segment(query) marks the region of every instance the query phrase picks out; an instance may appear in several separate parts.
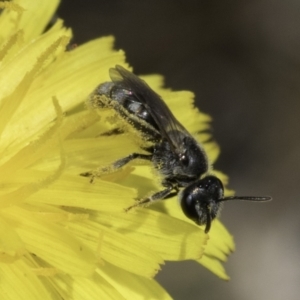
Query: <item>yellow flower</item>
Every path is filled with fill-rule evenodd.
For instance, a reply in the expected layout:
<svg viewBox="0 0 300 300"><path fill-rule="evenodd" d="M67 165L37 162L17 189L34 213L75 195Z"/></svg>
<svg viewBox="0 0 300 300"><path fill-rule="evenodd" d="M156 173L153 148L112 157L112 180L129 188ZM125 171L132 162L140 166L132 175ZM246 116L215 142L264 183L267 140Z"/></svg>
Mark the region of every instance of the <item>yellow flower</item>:
<svg viewBox="0 0 300 300"><path fill-rule="evenodd" d="M184 217L175 200L169 200L148 209L140 208L126 214L123 209L132 204L134 198L159 188L159 183L151 171L151 166L130 166L90 184L80 173L109 163L133 151L138 146L126 136L99 136L99 133L109 130L111 125L105 121L105 111L99 115L85 109L84 101L98 84L109 80L108 69L118 64L128 68L123 51L113 51L113 37L101 38L79 46L71 51L66 51L72 32L64 27L59 19L48 31L43 32L58 4L59 0L45 1L18 0L9 2L0 2L0 6L3 10L0 16L0 183L0 299L171 299L165 290L152 278L159 270L164 261L194 259L222 278L228 278L221 264L234 246L231 237L219 221L214 221L209 235ZM200 113L193 106L193 94L189 92L172 92L161 88L161 77L148 75L145 80L164 98L174 113L190 132L195 133L209 126L209 117ZM215 160L219 151L214 143L208 142L204 145L211 161ZM208 135L195 135L202 143L208 140ZM191 104L186 112L182 112L182 102ZM226 181L226 177L218 172L219 177Z"/></svg>

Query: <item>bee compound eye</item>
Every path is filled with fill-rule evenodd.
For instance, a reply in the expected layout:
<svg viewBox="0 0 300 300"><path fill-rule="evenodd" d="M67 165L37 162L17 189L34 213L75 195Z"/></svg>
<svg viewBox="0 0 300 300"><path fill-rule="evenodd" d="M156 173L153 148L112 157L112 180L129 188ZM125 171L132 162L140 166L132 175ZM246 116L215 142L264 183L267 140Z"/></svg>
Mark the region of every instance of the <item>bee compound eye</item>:
<svg viewBox="0 0 300 300"><path fill-rule="evenodd" d="M190 219L194 221L196 224L201 225L205 224L206 218L205 214L205 210L202 207L199 197L198 193L195 193L195 189L191 185L184 190L182 192L180 196L180 202L183 213Z"/></svg>

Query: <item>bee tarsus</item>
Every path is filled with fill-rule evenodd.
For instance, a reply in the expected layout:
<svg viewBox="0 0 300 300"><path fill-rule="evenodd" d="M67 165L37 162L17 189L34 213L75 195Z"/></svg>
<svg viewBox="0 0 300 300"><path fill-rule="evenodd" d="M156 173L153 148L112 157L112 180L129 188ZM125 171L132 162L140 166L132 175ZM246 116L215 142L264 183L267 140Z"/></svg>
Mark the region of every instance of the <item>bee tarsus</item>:
<svg viewBox="0 0 300 300"><path fill-rule="evenodd" d="M99 170L94 171L84 172L79 175L86 177L91 177L90 181L93 182L96 177L100 177L105 174L110 173L111 173L127 164L131 161L135 159L140 159L147 160L151 161L152 157L152 155L143 154L137 153L133 153L123 158L116 161L109 166L107 167L97 169Z"/></svg>
<svg viewBox="0 0 300 300"><path fill-rule="evenodd" d="M162 200L167 199L170 194L172 194L172 192L175 188L176 191L178 191L178 188L172 185L168 185L166 189L160 191L150 196L143 199L138 200L136 203L129 207L124 210L127 212L133 208L137 207L150 205L150 203L160 200Z"/></svg>

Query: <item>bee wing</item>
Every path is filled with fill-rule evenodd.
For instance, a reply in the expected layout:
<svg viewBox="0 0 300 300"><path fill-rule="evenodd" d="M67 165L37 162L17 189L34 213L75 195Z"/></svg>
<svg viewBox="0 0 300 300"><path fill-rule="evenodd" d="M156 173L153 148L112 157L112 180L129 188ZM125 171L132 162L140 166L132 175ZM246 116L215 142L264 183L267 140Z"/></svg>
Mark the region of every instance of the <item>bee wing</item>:
<svg viewBox="0 0 300 300"><path fill-rule="evenodd" d="M174 150L179 148L182 144L182 133L189 136L191 135L188 132L180 123L174 116L168 107L158 94L157 94L148 86L146 82L141 79L121 66L117 65L116 67L110 69L110 76L113 82L118 83L118 85L126 89L131 91L138 101L143 104L146 109L151 115L156 123L162 136L166 138L170 143L173 146ZM168 134L172 131L172 135Z"/></svg>

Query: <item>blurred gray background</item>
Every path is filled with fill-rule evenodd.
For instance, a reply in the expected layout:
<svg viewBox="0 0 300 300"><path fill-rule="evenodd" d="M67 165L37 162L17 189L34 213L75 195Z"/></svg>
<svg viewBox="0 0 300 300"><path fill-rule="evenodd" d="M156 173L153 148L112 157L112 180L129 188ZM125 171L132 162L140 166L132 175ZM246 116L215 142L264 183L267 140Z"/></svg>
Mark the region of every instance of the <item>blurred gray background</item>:
<svg viewBox="0 0 300 300"><path fill-rule="evenodd" d="M216 167L230 175L230 185L239 195L273 195L273 202L262 204L242 202L227 203L220 218L235 237L237 249L225 266L232 280L225 282L217 278L208 271L192 262L167 264L157 278L175 299L221 299L266 300L299 299L300 283L300 220L299 215L300 201L299 197L300 127L299 113L300 89L300 0L270 0L250 1L232 0L190 1L154 0L150 1L126 0L100 1L62 0L58 14L74 32L74 43L80 44L97 37L112 34L116 37L116 47L126 50L128 62L134 67L136 74L160 73L166 77L166 86L176 90L190 90L195 92L198 107L213 117L213 133L222 151Z"/></svg>

